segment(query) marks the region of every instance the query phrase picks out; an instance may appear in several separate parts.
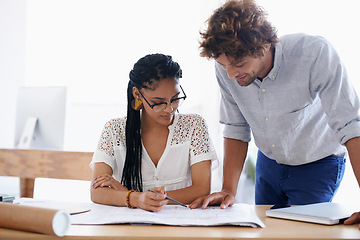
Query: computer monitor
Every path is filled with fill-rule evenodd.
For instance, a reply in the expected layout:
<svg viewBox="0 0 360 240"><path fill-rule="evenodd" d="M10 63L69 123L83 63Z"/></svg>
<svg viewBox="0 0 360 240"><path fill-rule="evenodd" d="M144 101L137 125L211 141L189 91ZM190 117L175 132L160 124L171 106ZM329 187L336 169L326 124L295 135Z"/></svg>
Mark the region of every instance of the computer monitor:
<svg viewBox="0 0 360 240"><path fill-rule="evenodd" d="M66 101L67 91L66 87L60 86L62 87L19 87L18 92L15 131L15 148L26 149L36 149L59 150L63 150L64 142L65 121Z"/></svg>

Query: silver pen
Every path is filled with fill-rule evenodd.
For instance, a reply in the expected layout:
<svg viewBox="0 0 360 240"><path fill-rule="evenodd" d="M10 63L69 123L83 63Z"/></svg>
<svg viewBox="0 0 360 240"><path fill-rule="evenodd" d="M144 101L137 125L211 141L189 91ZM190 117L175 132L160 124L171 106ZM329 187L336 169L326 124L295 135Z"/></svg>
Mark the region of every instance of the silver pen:
<svg viewBox="0 0 360 240"><path fill-rule="evenodd" d="M187 208L188 206L171 198L166 196L166 200L167 199L177 204ZM160 193L153 190L148 190L154 193Z"/></svg>

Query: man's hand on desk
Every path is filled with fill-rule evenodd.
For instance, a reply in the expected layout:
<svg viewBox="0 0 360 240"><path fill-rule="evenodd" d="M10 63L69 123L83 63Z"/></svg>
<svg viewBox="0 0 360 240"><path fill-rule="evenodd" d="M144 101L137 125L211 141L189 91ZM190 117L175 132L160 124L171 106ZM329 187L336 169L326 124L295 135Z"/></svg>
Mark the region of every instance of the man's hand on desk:
<svg viewBox="0 0 360 240"><path fill-rule="evenodd" d="M344 221L344 224L349 225L353 224L357 222L360 223L360 216L360 212L356 212L352 214L348 219ZM360 224L359 225L359 230L360 228Z"/></svg>
<svg viewBox="0 0 360 240"><path fill-rule="evenodd" d="M209 205L220 205L220 207L224 209L228 207L233 205L235 202L235 196L229 191L223 190L220 192L218 192L210 194L211 195L201 197L197 199L189 205L189 208L194 209L201 205L202 203L202 209L204 209Z"/></svg>

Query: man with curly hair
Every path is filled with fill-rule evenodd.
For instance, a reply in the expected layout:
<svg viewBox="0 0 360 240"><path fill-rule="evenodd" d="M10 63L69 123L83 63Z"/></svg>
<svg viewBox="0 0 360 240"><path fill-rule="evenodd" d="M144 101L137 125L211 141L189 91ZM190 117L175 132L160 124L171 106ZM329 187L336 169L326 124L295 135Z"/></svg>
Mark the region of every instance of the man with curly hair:
<svg viewBox="0 0 360 240"><path fill-rule="evenodd" d="M194 208L202 204L204 209L208 204L219 204L223 209L234 204L239 179L246 158L251 132L259 150L256 164L255 197L256 204L272 204L281 206L325 202L331 201L343 177L345 166L345 154L347 149L358 183L360 179L360 129L359 100L355 91L349 82L346 71L332 45L325 38L303 34L292 34L278 38L275 28L268 22L266 12L252 0L230 0L216 10L208 20L208 28L201 33L202 39L200 44L201 56L215 60L216 75L221 91L220 123L224 124L224 162L222 191L196 200L190 207Z"/></svg>

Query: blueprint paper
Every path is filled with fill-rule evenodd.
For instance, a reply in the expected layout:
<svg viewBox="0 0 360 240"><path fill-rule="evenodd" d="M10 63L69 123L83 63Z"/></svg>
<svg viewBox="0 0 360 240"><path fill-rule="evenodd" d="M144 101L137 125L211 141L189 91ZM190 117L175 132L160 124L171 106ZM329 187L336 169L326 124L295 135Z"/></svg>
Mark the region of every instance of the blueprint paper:
<svg viewBox="0 0 360 240"><path fill-rule="evenodd" d="M254 206L246 204L234 204L233 206L226 209L222 209L219 207L209 207L205 209L191 209L173 205L167 205L159 212L151 212L140 209L130 209L126 207L117 207L97 204L93 204L89 212L73 215L71 215L71 223L81 225L123 224L156 224L176 226L210 226L231 225L257 227L265 227L265 226L255 213Z"/></svg>

